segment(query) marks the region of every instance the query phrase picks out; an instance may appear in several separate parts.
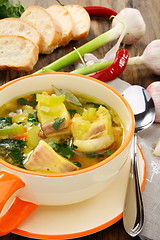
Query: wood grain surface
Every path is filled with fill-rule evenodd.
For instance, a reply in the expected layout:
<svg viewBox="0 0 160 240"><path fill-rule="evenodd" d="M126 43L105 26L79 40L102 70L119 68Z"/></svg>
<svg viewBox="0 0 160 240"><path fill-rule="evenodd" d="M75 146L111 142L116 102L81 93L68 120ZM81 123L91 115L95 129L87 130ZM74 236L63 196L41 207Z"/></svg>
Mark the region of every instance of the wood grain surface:
<svg viewBox="0 0 160 240"><path fill-rule="evenodd" d="M152 40L156 39L160 39L160 4L159 0L61 0L63 4L78 4L83 6L98 5L107 7L113 9L118 12L124 8L128 7L137 8L141 13L143 17L146 24L146 32L143 38L133 45L131 46L127 46L130 56L134 56L142 54L145 48ZM89 34L85 39L78 41L72 41L65 47L61 47L55 50L52 54L48 55L40 55L39 60L34 68L32 72L17 72L8 70L0 72L0 83L1 85L5 83L21 76L30 74L49 64L57 59L73 50L73 47L79 48L78 47L102 33L106 31L110 28L110 22L104 18L98 17L91 17L91 28ZM138 84L146 87L152 82L160 80L160 77L152 74L145 66L141 65L137 66L128 66L120 77L127 82L134 84ZM123 228L122 220L106 229L92 235L80 238L83 240L131 240L132 238L126 234ZM56 0L22 0L25 7L33 5L41 6L45 8L53 4L57 4ZM94 52L97 57L103 57L106 52L114 45L114 42L107 44ZM20 236L14 235L12 233L0 238L0 240L24 240L28 238ZM75 67L77 62L61 70L71 72ZM138 237L133 238L137 240L141 238Z"/></svg>

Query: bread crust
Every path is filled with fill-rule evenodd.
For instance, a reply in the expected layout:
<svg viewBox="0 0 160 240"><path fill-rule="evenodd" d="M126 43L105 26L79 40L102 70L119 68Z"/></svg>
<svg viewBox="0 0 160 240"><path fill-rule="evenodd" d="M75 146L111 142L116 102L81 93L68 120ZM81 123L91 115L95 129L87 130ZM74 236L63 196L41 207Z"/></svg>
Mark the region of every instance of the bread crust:
<svg viewBox="0 0 160 240"><path fill-rule="evenodd" d="M24 37L29 39L35 44L39 47L41 41L41 37L40 34L36 28L30 24L26 22L21 19L17 18L5 18L0 20L0 35L15 35Z"/></svg>
<svg viewBox="0 0 160 240"><path fill-rule="evenodd" d="M18 71L31 71L38 60L39 53L48 54L52 53L54 49L60 46L64 46L68 44L71 40L78 40L84 37L88 34L90 27L90 18L87 12L84 8L79 5L74 5L69 5L63 6L57 5L53 5L45 9L39 6L31 6L26 9L20 18L6 18L0 20L0 70L4 70L9 68Z"/></svg>
<svg viewBox="0 0 160 240"><path fill-rule="evenodd" d="M42 39L40 46L40 53L46 54L50 54L54 49L58 47L59 34L56 30L55 22L54 22L52 17L51 16L44 8L37 6L31 6L27 8L23 14L22 13L21 19L35 26L41 35L41 39Z"/></svg>
<svg viewBox="0 0 160 240"><path fill-rule="evenodd" d="M73 20L70 14L66 8L62 6L58 5L52 5L46 9L52 17L54 19L56 19L61 27L62 34L61 39L59 46L66 46L73 38L72 32L73 28Z"/></svg>
<svg viewBox="0 0 160 240"><path fill-rule="evenodd" d="M16 71L28 71L32 70L34 66L37 62L38 61L39 49L37 45L35 44L30 40L26 38L21 36L11 35L1 35L0 38L0 70L11 69L15 70Z"/></svg>
<svg viewBox="0 0 160 240"><path fill-rule="evenodd" d="M90 18L88 13L82 6L73 4L69 4L71 5L66 5L64 6L69 12L72 18L73 22L73 31L72 29L73 40L79 40L87 36L89 32L90 28Z"/></svg>

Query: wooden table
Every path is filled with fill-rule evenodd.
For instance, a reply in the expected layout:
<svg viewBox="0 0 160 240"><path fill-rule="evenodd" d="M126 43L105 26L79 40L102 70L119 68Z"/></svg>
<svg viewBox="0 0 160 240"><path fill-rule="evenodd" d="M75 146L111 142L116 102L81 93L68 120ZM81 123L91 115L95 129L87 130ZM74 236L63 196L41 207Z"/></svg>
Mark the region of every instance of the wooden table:
<svg viewBox="0 0 160 240"><path fill-rule="evenodd" d="M160 23L160 7L159 0L118 0L115 1L111 0L78 0L76 1L70 0L61 1L65 4L79 4L83 6L95 5L99 5L111 8L118 12L122 9L126 7L130 7L137 8L141 12L146 24L147 28L144 37L135 44L127 47L129 50L130 56L141 55L146 46L153 40L160 38L160 33L159 29ZM28 73L23 72L5 71L0 72L1 85L11 80L30 73L34 72L44 66L47 65L60 57L73 50L73 46L77 48L86 42L104 32L108 30L110 26L108 21L104 18L100 18L92 17L91 28L89 35L84 39L77 42L72 41L64 48L61 47L55 50L52 54L48 55L40 55L39 60L35 67L33 71ZM121 76L122 79L132 84L138 84L147 87L151 82L159 80L159 77L154 75L144 66L140 65L141 66L128 66L125 70ZM123 228L122 219L118 222L110 227L92 235L84 237L80 239L87 240L128 240L132 239L131 237L126 234ZM38 5L44 7L49 6L53 4L57 4L56 0L29 0L27 1L23 0L23 2L26 7L32 5ZM103 57L105 52L114 45L110 43L106 45L95 51L95 54L99 57ZM13 234L9 234L3 237L0 237L0 240L26 239L25 237L17 236ZM74 69L76 63L62 70L66 71L70 71ZM137 237L134 239L137 240L141 238Z"/></svg>

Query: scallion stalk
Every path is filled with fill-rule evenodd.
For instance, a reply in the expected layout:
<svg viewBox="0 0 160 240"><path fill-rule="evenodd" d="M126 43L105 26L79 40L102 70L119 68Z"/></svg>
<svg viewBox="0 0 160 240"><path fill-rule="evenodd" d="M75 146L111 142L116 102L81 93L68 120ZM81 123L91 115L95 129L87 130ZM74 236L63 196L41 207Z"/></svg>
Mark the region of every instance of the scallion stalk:
<svg viewBox="0 0 160 240"><path fill-rule="evenodd" d="M128 61L127 65L143 65L148 68L151 72L157 75L160 75L160 39L155 39L157 40L154 40L147 45L142 55L140 56L132 57L128 59ZM90 66L85 66L72 71L72 73L75 73L84 75L99 71L109 66L114 62L110 61L104 61L106 62L101 62L93 64Z"/></svg>
<svg viewBox="0 0 160 240"><path fill-rule="evenodd" d="M34 73L41 73L48 72L57 71L65 67L79 59L79 53L82 57L86 53L87 53L91 52L108 43L109 42L114 40L118 38L120 34L121 30L120 28L120 31L117 31L117 29L113 28L108 31L102 34L90 41L85 44L62 57L45 67L44 67L36 72ZM78 54L77 52L78 50Z"/></svg>
<svg viewBox="0 0 160 240"><path fill-rule="evenodd" d="M71 73L82 74L80 75L85 75L95 72L99 71L111 65L113 63L110 61L108 62L101 62L90 65L86 65L83 67L77 69L73 71L71 71Z"/></svg>
<svg viewBox="0 0 160 240"><path fill-rule="evenodd" d="M116 18L113 19L112 24L112 28L106 32L102 34L73 51L66 55L62 57L45 67L44 67L36 72L34 73L40 73L57 71L71 64L80 58L80 56L84 57L84 54L92 52L102 46L120 37L121 34L124 29L124 25L125 25L125 34L124 38L125 44L132 44L136 41L138 40L144 35L146 27L143 18L140 13L137 9L129 8L125 8L117 14ZM82 70L85 72L84 74L90 73L88 72L89 67ZM94 72L101 69L102 65L99 65L100 68L96 70L94 68ZM123 21L125 24L122 24Z"/></svg>

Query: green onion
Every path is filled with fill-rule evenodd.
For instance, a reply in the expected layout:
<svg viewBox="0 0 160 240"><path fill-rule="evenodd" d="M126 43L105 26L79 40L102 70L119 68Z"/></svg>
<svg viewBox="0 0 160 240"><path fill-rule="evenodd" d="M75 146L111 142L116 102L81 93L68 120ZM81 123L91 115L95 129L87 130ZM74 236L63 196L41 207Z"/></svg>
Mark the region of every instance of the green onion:
<svg viewBox="0 0 160 240"><path fill-rule="evenodd" d="M83 67L77 69L71 72L72 73L85 75L95 72L99 71L111 65L113 63L110 61L106 62L101 62L90 65L87 66L87 65Z"/></svg>
<svg viewBox="0 0 160 240"><path fill-rule="evenodd" d="M113 20L111 29L95 38L78 48L74 50L68 54L60 58L54 62L36 72L37 73L49 72L53 71L57 71L71 64L80 58L84 56L84 54L92 52L102 46L118 38L122 38L122 34L124 36L123 41L127 44L132 44L136 41L140 39L144 34L146 29L145 23L141 14L137 9L131 8L124 8L123 10L119 12L115 18ZM95 70L94 68L94 72L100 70L100 69ZM91 70L82 69L85 70L86 72ZM86 73L80 72L82 73L80 74L88 74ZM92 68L92 65L87 67ZM139 29L136 32L135 29ZM104 67L102 64L101 67L103 66L102 70Z"/></svg>
<svg viewBox="0 0 160 240"><path fill-rule="evenodd" d="M79 59L79 55L84 56L84 54L91 52L95 50L113 40L114 40L119 37L120 33L113 28L106 32L102 34L90 41L73 51L66 55L60 58L54 62L34 73L42 73L46 72L57 71L65 67ZM77 50L79 53L78 55Z"/></svg>

